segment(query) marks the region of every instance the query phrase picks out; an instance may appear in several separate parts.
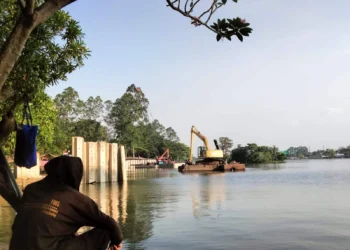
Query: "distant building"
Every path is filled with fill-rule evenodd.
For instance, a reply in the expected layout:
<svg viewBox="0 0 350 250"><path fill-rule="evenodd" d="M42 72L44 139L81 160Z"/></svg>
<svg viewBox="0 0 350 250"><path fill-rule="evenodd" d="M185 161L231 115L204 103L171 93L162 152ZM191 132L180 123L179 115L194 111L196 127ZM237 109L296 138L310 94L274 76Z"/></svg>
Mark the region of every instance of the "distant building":
<svg viewBox="0 0 350 250"><path fill-rule="evenodd" d="M339 153L338 152L335 156L335 158L345 158L345 154Z"/></svg>

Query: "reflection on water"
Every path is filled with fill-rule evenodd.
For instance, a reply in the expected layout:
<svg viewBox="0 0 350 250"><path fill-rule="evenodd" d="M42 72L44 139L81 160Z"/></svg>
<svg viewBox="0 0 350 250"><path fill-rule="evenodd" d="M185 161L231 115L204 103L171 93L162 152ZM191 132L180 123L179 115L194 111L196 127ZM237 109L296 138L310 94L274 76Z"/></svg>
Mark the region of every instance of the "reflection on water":
<svg viewBox="0 0 350 250"><path fill-rule="evenodd" d="M234 173L198 174L181 174L173 170L164 170L139 173L142 179L125 182L121 184L106 184L84 185L81 190L97 202L103 211L119 221L125 238L125 249L190 249L255 250L297 250L301 249L316 250L326 250L331 249L348 250L350 243L350 203L348 196L350 185L350 160L323 160L321 161L293 161L281 166L269 165L260 167L248 168L246 172ZM8 207L0 207L0 241L8 241L10 229L14 214Z"/></svg>

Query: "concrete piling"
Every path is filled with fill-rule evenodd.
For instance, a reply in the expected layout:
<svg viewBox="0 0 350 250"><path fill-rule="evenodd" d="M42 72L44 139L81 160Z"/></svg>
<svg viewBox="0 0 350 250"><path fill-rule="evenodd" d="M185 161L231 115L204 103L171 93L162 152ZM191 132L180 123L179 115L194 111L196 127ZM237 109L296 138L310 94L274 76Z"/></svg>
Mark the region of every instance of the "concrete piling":
<svg viewBox="0 0 350 250"><path fill-rule="evenodd" d="M108 180L111 182L116 182L118 179L118 144L114 143L110 143L112 144L109 144L109 150L108 174Z"/></svg>
<svg viewBox="0 0 350 250"><path fill-rule="evenodd" d="M125 181L127 180L127 176L125 160L125 148L124 146L120 146L119 151L118 174L118 181Z"/></svg>
<svg viewBox="0 0 350 250"><path fill-rule="evenodd" d="M115 143L97 142L84 142L84 139L81 137L72 137L72 155L81 158L84 164L84 175L83 182L86 183L101 182L99 183L110 182L115 182L120 181L127 180L127 173L125 161L126 161L125 148Z"/></svg>
<svg viewBox="0 0 350 250"><path fill-rule="evenodd" d="M86 170L87 175L85 180L86 180L87 183L92 183L97 181L97 144L93 142L87 142L86 145L86 150L87 154L86 158L87 158Z"/></svg>
<svg viewBox="0 0 350 250"><path fill-rule="evenodd" d="M97 182L103 183L101 182L107 182L107 170L108 170L106 162L106 142L98 142L97 145L97 166L98 164L97 173Z"/></svg>

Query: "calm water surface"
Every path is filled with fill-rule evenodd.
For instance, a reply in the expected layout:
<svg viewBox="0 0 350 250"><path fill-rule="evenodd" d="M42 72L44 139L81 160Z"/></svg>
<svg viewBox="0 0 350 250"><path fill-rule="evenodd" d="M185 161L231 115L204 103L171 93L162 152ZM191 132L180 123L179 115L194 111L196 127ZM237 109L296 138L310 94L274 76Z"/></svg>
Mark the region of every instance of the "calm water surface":
<svg viewBox="0 0 350 250"><path fill-rule="evenodd" d="M249 168L246 172L240 173L181 175L175 171L167 170L160 171L161 178L133 180L121 185L116 184L83 186L82 190L97 202L103 210L119 221L125 237L124 249L184 249L263 250L327 250L331 249L350 250L350 159L331 160L293 161L285 164L265 166L257 168ZM9 242L10 228L14 215L10 208L3 206L0 209L0 241Z"/></svg>

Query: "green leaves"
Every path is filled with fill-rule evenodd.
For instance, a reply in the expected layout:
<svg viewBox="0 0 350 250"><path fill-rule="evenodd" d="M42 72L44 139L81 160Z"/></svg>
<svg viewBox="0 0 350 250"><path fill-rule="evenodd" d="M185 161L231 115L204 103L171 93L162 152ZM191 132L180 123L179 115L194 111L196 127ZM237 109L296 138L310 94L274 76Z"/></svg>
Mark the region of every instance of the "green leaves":
<svg viewBox="0 0 350 250"><path fill-rule="evenodd" d="M251 25L250 24L238 17L237 18L231 19L218 19L218 21L213 23L210 27L211 28L217 33L216 40L219 41L223 38L225 38L231 41L232 36L237 36L238 39L242 42L243 42L243 36L249 36L253 29L249 27Z"/></svg>
<svg viewBox="0 0 350 250"><path fill-rule="evenodd" d="M243 38L242 34L241 34L238 32L237 31L236 35L238 39L242 42L243 42Z"/></svg>
<svg viewBox="0 0 350 250"><path fill-rule="evenodd" d="M15 65L5 84L7 86L12 85L16 92L19 99L25 94L29 95L33 97L38 91L44 90L48 86L57 84L58 82L67 80L67 76L75 70L84 65L84 60L91 55L83 40L84 35L78 22L71 18L71 17L66 11L58 11L48 20L44 23L38 26L31 34L21 55ZM15 21L18 17L19 13L19 9L15 1L3 0L0 4L0 20L6 20L11 18ZM0 47L9 35L14 26L15 22L7 22L6 25L0 25ZM10 9L14 11L5 11Z"/></svg>

